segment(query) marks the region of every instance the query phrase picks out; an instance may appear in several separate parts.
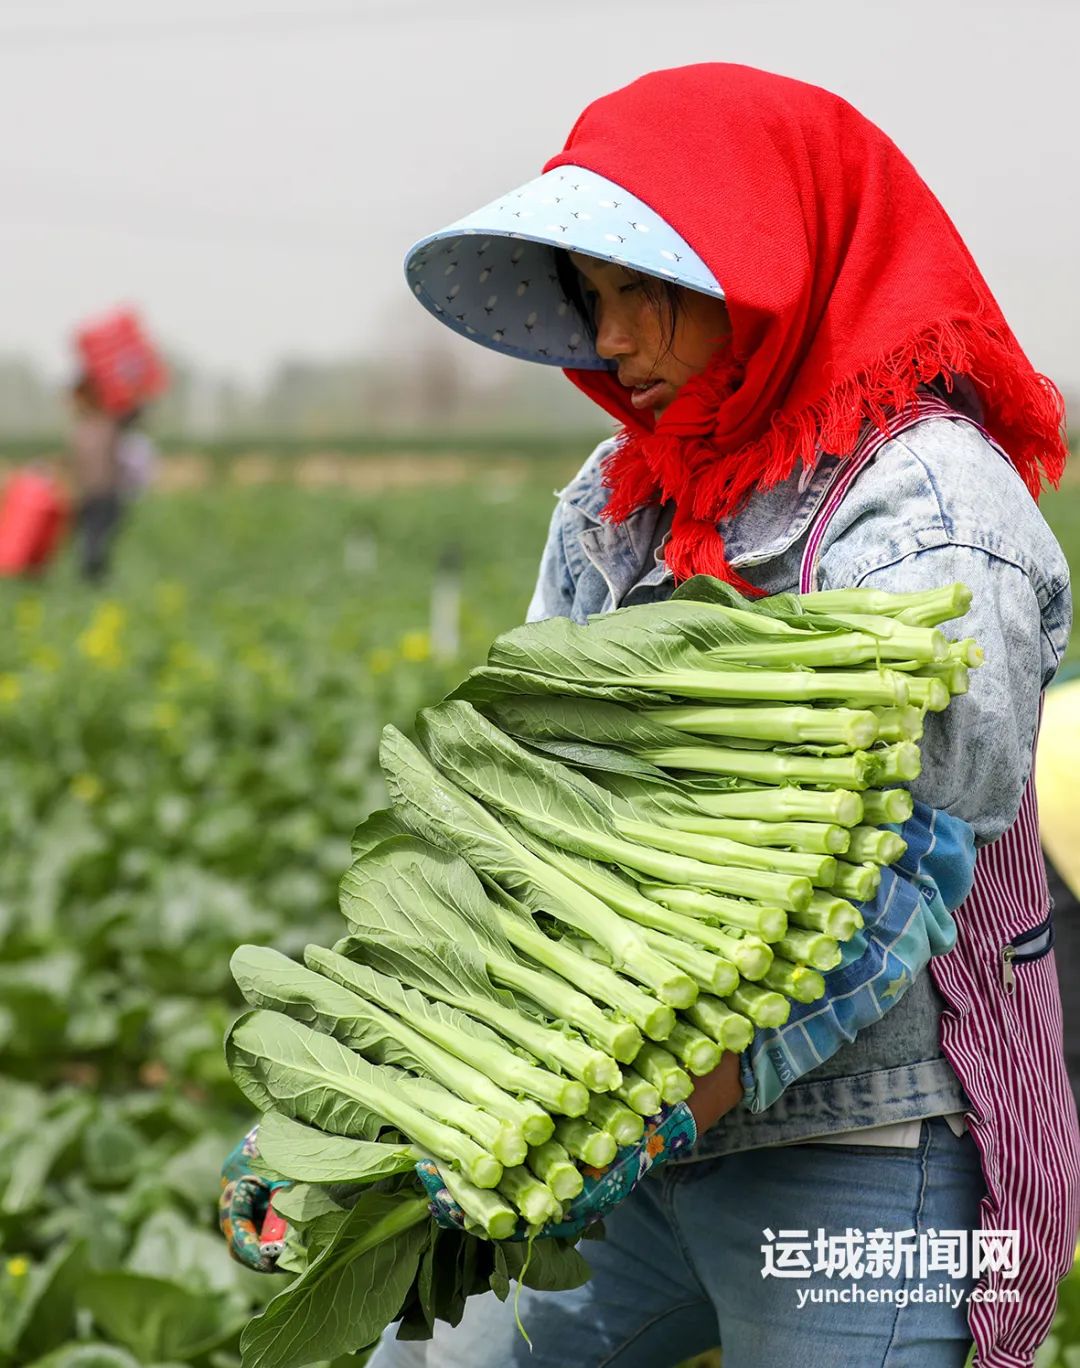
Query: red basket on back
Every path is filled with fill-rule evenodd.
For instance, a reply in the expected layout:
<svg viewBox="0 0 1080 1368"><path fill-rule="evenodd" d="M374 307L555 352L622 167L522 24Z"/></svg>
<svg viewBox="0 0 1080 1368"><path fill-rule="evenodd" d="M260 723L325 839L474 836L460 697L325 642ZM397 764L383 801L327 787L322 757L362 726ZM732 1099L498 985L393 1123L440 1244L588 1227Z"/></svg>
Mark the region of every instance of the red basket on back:
<svg viewBox="0 0 1080 1368"><path fill-rule="evenodd" d="M62 489L54 479L40 471L26 468L14 472L7 481L0 496L0 575L16 575L43 568L52 558L58 546L68 518L68 501Z"/></svg>
<svg viewBox="0 0 1080 1368"><path fill-rule="evenodd" d="M139 406L163 392L167 384L167 372L161 356L143 331L135 314L130 311L117 311L78 329L74 338L85 373L93 382L103 406L111 413L121 414Z"/></svg>

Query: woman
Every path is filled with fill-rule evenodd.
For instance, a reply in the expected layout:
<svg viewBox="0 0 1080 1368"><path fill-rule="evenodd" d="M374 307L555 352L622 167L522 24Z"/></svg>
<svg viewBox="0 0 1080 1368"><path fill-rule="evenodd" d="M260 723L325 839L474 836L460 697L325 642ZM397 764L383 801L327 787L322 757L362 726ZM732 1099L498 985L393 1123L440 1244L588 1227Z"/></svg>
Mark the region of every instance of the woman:
<svg viewBox="0 0 1080 1368"><path fill-rule="evenodd" d="M970 1321L982 1364L1025 1364L1050 1325L1056 1281L1069 1266L1077 1220L1077 1126L1060 1051L1060 1011L1050 956L1019 962L1001 947L1031 931L1033 955L1044 945L1047 903L1028 783L1041 693L1057 666L1071 623L1067 565L1033 502L1043 473L1056 480L1065 459L1060 395L1032 370L947 215L894 144L840 99L816 88L742 67L709 64L655 73L589 106L541 178L417 245L406 266L415 295L451 327L491 347L565 368L570 379L625 426L620 443L603 445L559 499L530 616L589 614L668 595L677 581L703 571L761 593L846 585L908 590L963 579L976 598L962 631L981 640L988 659L960 704L930 723L916 796L970 824L980 849L973 893L958 913L958 947L930 964L888 1014L758 1112L730 1109L701 1137L691 1160L668 1165L646 1203L647 1182L607 1221L608 1241L587 1248L596 1276L582 1291L529 1300L532 1364L665 1364L719 1339L727 1368L782 1362L793 1352L871 1363L963 1364L969 1343L968 1308L790 1307L790 1284L762 1278L761 1231L770 1225L911 1227L913 1172L956 1225L1020 1229L1019 1304L972 1303ZM836 1143L800 1144L781 1155L763 1147L812 1137ZM897 434L868 453L882 428Z"/></svg>
<svg viewBox="0 0 1080 1368"><path fill-rule="evenodd" d="M540 178L416 245L406 264L415 297L462 336L522 358L556 366L623 426L559 496L529 617L588 615L669 596L677 582L704 571L751 594L848 586L911 590L964 580L975 599L963 626L987 651L969 694L929 721L916 797L933 810L926 830L952 833L936 854L932 891L956 911L956 944L925 944L859 1019L808 1060L804 1042L765 1031L694 1093L697 1147L643 1182L606 1220L606 1240L584 1246L594 1277L578 1291L521 1297L532 1353L515 1333L510 1311L490 1297L475 1300L461 1325L420 1346L384 1340L370 1368L495 1368L513 1362L541 1368L661 1368L719 1341L727 1368L759 1368L783 1362L960 1368L974 1337L983 1368L1027 1365L1051 1323L1056 1283L1070 1264L1077 1226L1078 1134L1061 1052L1061 1023L1030 777L1041 695L1063 652L1072 616L1066 562L1034 504L1043 474L1056 481L1064 465L1063 404L1053 384L1033 371L947 215L895 145L840 98L804 84L739 66L707 64L651 74L589 106ZM776 1254L782 1235L883 1230L898 1240L970 1231L981 1226L1018 1232L1019 1259L1003 1273L954 1268L946 1301L940 1271L900 1271L895 1299L816 1300L838 1270L798 1281L799 1253ZM932 883L917 870L895 874L895 887L920 905ZM977 1283L980 1296L1017 1292L1016 1300L966 1300ZM970 897L967 846L979 847Z"/></svg>

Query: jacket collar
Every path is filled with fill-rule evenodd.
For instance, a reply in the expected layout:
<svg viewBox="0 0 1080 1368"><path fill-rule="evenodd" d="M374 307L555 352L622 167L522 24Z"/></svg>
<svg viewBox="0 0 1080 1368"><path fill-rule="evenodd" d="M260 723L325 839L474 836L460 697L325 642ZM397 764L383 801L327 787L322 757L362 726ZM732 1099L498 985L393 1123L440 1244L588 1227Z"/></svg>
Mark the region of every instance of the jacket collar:
<svg viewBox="0 0 1080 1368"><path fill-rule="evenodd" d="M590 525L581 534L582 549L607 581L616 605L645 573L650 582L661 583L670 576L661 554L669 532L657 539L658 528L668 522L664 508L654 505L642 508L617 525L603 521L601 514L610 493L602 481L601 462L608 449L602 448L586 470L559 494L562 501L580 512ZM822 455L810 471L800 470L770 490L754 493L739 514L718 524L724 538L732 567L759 565L780 556L806 533L843 463L838 457Z"/></svg>

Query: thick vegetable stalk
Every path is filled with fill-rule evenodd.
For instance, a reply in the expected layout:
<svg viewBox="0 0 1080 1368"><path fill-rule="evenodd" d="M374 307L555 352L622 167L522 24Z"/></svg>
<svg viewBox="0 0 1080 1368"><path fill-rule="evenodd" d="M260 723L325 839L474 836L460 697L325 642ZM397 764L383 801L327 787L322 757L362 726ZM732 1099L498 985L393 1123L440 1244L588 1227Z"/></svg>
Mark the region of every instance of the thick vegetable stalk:
<svg viewBox="0 0 1080 1368"><path fill-rule="evenodd" d="M878 720L872 711L843 708L788 706L671 706L642 710L643 716L661 725L697 736L725 736L800 744L841 744L852 750L866 749L878 740L879 730Z"/></svg>
<svg viewBox="0 0 1080 1368"><path fill-rule="evenodd" d="M660 1110L661 1098L658 1088L635 1070L624 1070L624 1082L610 1095L626 1104L629 1108L645 1118L654 1115Z"/></svg>
<svg viewBox="0 0 1080 1368"><path fill-rule="evenodd" d="M746 1016L758 1027L775 1027L783 1025L790 1015L790 1001L780 993L744 980L726 999L727 1004L736 1012Z"/></svg>
<svg viewBox="0 0 1080 1368"><path fill-rule="evenodd" d="M826 972L836 967L841 962L842 954L838 941L834 938L815 931L801 928L791 928L783 939L776 944L776 951L790 961L806 964L819 971Z"/></svg>
<svg viewBox="0 0 1080 1368"><path fill-rule="evenodd" d="M644 1121L640 1115L613 1097L605 1095L594 1095L590 1102L590 1106L586 1116L592 1125L611 1134L619 1147L636 1143L644 1133Z"/></svg>
<svg viewBox="0 0 1080 1368"><path fill-rule="evenodd" d="M583 1114L588 1107L588 1090L577 1080L564 1078L530 1064L511 1051L493 1034L489 1040L478 1032L463 1030L462 1014L428 1001L423 995L334 952L309 946L304 956L309 966L364 998L382 1007L458 1058L485 1073L498 1086L536 1100L546 1110L573 1116Z"/></svg>
<svg viewBox="0 0 1080 1368"><path fill-rule="evenodd" d="M783 908L807 906L813 889L809 879L801 875L773 874L768 871L744 867L716 865L637 843L618 836L607 837L601 831L590 835L588 857L590 863L611 864L674 883L682 883L778 904ZM557 867L551 865L552 873L572 884L578 878L569 865L560 862ZM524 844L530 833L512 828ZM587 854L579 848L565 850L567 856ZM689 1002L680 1002L672 1005L685 1006ZM587 891L581 897L592 897ZM598 935L596 940L607 945Z"/></svg>
<svg viewBox="0 0 1080 1368"><path fill-rule="evenodd" d="M840 670L865 664L875 664L881 661L906 660L913 656L934 660L943 658L947 650L946 640L942 633L898 624L890 635L870 635L868 631L837 633L806 634L803 640L784 639L754 645L752 658L763 667L808 667ZM748 657L745 647L714 648L705 653L714 660L744 663ZM866 619L867 626L882 619Z"/></svg>
<svg viewBox="0 0 1080 1368"><path fill-rule="evenodd" d="M721 896L701 889L677 885L641 883L638 888L646 898L679 913L692 917L730 925L746 931L769 943L779 940L785 933L789 922L797 919L796 912ZM812 906L816 894L812 894L808 907Z"/></svg>
<svg viewBox="0 0 1080 1368"><path fill-rule="evenodd" d="M853 904L836 894L816 890L810 907L801 913L791 915L789 919L794 927L820 932L839 941L847 940L864 926L863 916Z"/></svg>
<svg viewBox="0 0 1080 1368"><path fill-rule="evenodd" d="M725 1050L739 1053L747 1047L753 1035L753 1022L744 1015L724 1002L707 994L702 994L695 1003L683 1013L686 1019Z"/></svg>
<svg viewBox="0 0 1080 1368"><path fill-rule="evenodd" d="M459 1096L444 1086L430 1079L418 1077L403 1071L396 1077L395 1086L402 1098L430 1115L455 1127L473 1139L484 1149L499 1159L501 1163L520 1162L526 1147L508 1134L504 1123Z"/></svg>
<svg viewBox="0 0 1080 1368"><path fill-rule="evenodd" d="M855 752L847 756L823 757L707 745L643 748L635 752L643 759L663 769L727 775L766 784L789 783L829 785L858 790L868 787L875 773L874 761L867 752Z"/></svg>
<svg viewBox="0 0 1080 1368"><path fill-rule="evenodd" d="M850 861L857 863L869 862L881 865L891 865L901 858L907 849L907 842L896 833L870 826L861 826L852 829L850 846L845 857Z"/></svg>
<svg viewBox="0 0 1080 1368"><path fill-rule="evenodd" d="M881 875L879 866L871 864L853 864L840 859L837 863L837 873L830 890L841 897L859 902L867 901L874 897L880 884Z"/></svg>
<svg viewBox="0 0 1080 1368"><path fill-rule="evenodd" d="M881 708L874 710L877 716L879 733L878 738L882 743L893 743L907 740L916 742L922 737L924 729L924 719L922 711L915 706L907 705L903 707Z"/></svg>
<svg viewBox="0 0 1080 1368"><path fill-rule="evenodd" d="M499 910L499 923L505 935L517 949L556 974L586 990L592 998L604 1003L638 1026L650 1039L661 1040L669 1033L676 1019L671 1007L651 997L636 985L622 978L607 966L587 958L562 941L547 937L531 919L513 911ZM622 1064L631 1062L612 1050Z"/></svg>
<svg viewBox="0 0 1080 1368"><path fill-rule="evenodd" d="M764 821L822 821L850 827L864 820L864 808L860 792L842 789L830 791L794 786L749 786L725 789L687 788L687 796L703 815L721 818L752 818Z"/></svg>
<svg viewBox="0 0 1080 1368"><path fill-rule="evenodd" d="M902 741L870 753L874 764L873 781L876 786L914 780L920 774L922 765L921 754L918 745L911 741Z"/></svg>
<svg viewBox="0 0 1080 1368"><path fill-rule="evenodd" d="M906 821L912 816L914 809L914 801L909 791L898 788L880 790L874 789L868 790L863 794L864 818L865 823L872 826L880 826L886 824L900 824Z"/></svg>
<svg viewBox="0 0 1080 1368"><path fill-rule="evenodd" d="M680 1019L665 1045L693 1076L706 1075L719 1065L723 1052L714 1041L692 1024Z"/></svg>
<svg viewBox="0 0 1080 1368"><path fill-rule="evenodd" d="M635 1068L647 1082L653 1085L664 1103L672 1105L686 1099L694 1089L691 1078L680 1066L676 1056L662 1046L647 1041L635 1062Z"/></svg>
<svg viewBox="0 0 1080 1368"><path fill-rule="evenodd" d="M764 847L780 847L807 853L842 854L848 849L848 828L837 823L769 821L714 818L687 813L679 816L662 815L657 818L656 826L713 838L718 838L746 845Z"/></svg>
<svg viewBox="0 0 1080 1368"><path fill-rule="evenodd" d="M579 1035L567 1029L553 1030L520 1004L508 1007L493 990L484 970L453 942L426 943L410 936L352 936L334 946L335 952L363 964L473 1018L528 1051L555 1073L563 1072L583 1082L590 1090L605 1091L619 1083L618 1063L611 1056L588 1045ZM451 987L443 964L458 972L462 981ZM440 972L429 972L432 963Z"/></svg>
<svg viewBox="0 0 1080 1368"><path fill-rule="evenodd" d="M564 1020L577 1029L599 1049L621 1063L631 1063L642 1043L641 1033L632 1022L614 1020L605 1016L592 999L549 974L542 973L524 964L501 957L492 957L488 963L489 972L495 980L532 998L556 1020Z"/></svg>
<svg viewBox="0 0 1080 1368"><path fill-rule="evenodd" d="M658 931L644 928L646 942L671 962L684 970L702 990L722 995L732 989L739 977L739 972L735 965L728 960L694 944Z"/></svg>
<svg viewBox="0 0 1080 1368"><path fill-rule="evenodd" d="M763 959L756 947L764 942L748 941L744 944L737 938L672 911L643 895L634 885L614 871L596 862L545 848L542 842L523 836L533 851L542 857L558 860L559 866L572 878L616 911L645 928L645 934L656 949L691 974L700 985L721 996L732 987L747 963L752 969ZM772 957L766 948L765 963ZM655 933L663 933L658 940Z"/></svg>
<svg viewBox="0 0 1080 1368"><path fill-rule="evenodd" d="M820 999L825 994L825 985L821 973L805 964L796 964L777 955L763 977L763 984L779 993L798 1002L809 1003Z"/></svg>
<svg viewBox="0 0 1080 1368"><path fill-rule="evenodd" d="M971 591L961 583L955 583L938 589L905 593L864 589L833 589L801 595L800 602L805 610L830 615L837 613L886 616L914 626L933 627L967 613L972 601Z"/></svg>
<svg viewBox="0 0 1080 1368"><path fill-rule="evenodd" d="M835 873L835 861L831 855L788 851L743 844L714 836L705 837L667 827L657 828L647 823L616 818L616 829L629 840L707 863L798 875L822 886L829 886Z"/></svg>
<svg viewBox="0 0 1080 1368"><path fill-rule="evenodd" d="M906 677L906 702L925 711L936 712L944 711L950 701L951 696L949 687L943 679L933 676L912 675Z"/></svg>
<svg viewBox="0 0 1080 1368"><path fill-rule="evenodd" d="M561 1218L562 1212L561 1204L550 1189L523 1165L505 1170L498 1185L498 1192L519 1211L529 1226L538 1227Z"/></svg>
<svg viewBox="0 0 1080 1368"><path fill-rule="evenodd" d="M936 629L914 626L885 615L836 613L828 615L859 632L872 634L881 652L880 658L892 661L905 661L912 658L928 662L940 661L947 657L949 644L943 633Z"/></svg>
<svg viewBox="0 0 1080 1368"><path fill-rule="evenodd" d="M614 1159L617 1147L614 1137L607 1131L596 1128L584 1117L561 1119L556 1125L556 1139L572 1156L581 1162L595 1168L603 1168Z"/></svg>
<svg viewBox="0 0 1080 1368"><path fill-rule="evenodd" d="M569 1153L559 1141L551 1140L541 1146L530 1149L526 1163L540 1181L546 1185L560 1202L569 1202L579 1195L583 1188L583 1178Z"/></svg>
<svg viewBox="0 0 1080 1368"><path fill-rule="evenodd" d="M961 662L970 669L979 668L984 663L985 655L983 650L973 638L967 638L957 641L951 642L949 646L949 654L950 658Z"/></svg>
<svg viewBox="0 0 1080 1368"><path fill-rule="evenodd" d="M518 1222L518 1214L515 1210L492 1191L481 1189L451 1168L443 1166L439 1168L442 1181L450 1195L462 1209L466 1217L466 1228L472 1225L485 1237L492 1240L506 1240L515 1232Z"/></svg>

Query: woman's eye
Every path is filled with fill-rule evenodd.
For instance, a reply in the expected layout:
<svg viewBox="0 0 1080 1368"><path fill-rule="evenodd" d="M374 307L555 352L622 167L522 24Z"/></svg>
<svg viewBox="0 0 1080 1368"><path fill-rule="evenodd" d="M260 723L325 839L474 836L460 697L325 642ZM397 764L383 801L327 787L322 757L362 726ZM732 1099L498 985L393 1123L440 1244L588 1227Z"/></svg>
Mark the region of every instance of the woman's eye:
<svg viewBox="0 0 1080 1368"><path fill-rule="evenodd" d="M619 294L625 294L637 291L641 288L641 281L631 281L619 287Z"/></svg>

